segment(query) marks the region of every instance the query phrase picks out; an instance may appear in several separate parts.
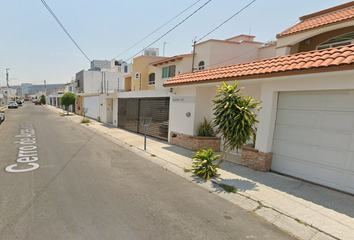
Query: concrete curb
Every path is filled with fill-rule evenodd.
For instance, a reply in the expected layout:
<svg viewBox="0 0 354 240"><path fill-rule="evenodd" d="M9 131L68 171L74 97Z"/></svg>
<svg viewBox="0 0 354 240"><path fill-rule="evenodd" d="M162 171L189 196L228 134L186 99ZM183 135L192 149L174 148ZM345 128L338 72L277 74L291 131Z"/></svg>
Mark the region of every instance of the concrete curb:
<svg viewBox="0 0 354 240"><path fill-rule="evenodd" d="M168 161L153 154L153 153L132 145L110 135L93 128L90 124L82 124L78 122L77 123L86 128L128 150L144 158L189 181L202 187L212 193L217 195L235 204L244 209L249 213L265 221L268 221L289 234L299 239L306 240L329 240L342 239L331 235L293 217L284 212L269 205L253 197L248 196L239 192L235 194L227 192L216 184L209 180L200 179L196 180L196 177L191 172L184 172L184 168ZM58 109L50 106L52 111L57 112L62 111L62 109ZM92 119L91 118L90 121L100 123ZM69 119L75 121L74 117ZM81 118L81 116L73 114Z"/></svg>

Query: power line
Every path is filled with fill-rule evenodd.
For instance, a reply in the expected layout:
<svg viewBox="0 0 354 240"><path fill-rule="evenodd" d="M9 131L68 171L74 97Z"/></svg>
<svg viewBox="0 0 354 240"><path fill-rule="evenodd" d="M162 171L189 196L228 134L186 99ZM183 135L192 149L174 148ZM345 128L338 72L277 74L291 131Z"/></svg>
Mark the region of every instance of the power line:
<svg viewBox="0 0 354 240"><path fill-rule="evenodd" d="M254 0L240 10L233 15L218 26L202 37L196 42L198 42L213 32L219 28L234 17L240 13L247 8L257 0Z"/></svg>
<svg viewBox="0 0 354 240"><path fill-rule="evenodd" d="M210 2L212 0L209 0L205 3L191 14L183 20L176 25L171 29L164 34L156 40L143 49L144 50L146 49L158 41L172 31L188 19L200 10ZM125 60L126 62L131 59L138 55L142 51L140 51L134 55L126 60Z"/></svg>
<svg viewBox="0 0 354 240"><path fill-rule="evenodd" d="M54 13L47 4L44 0L41 0L41 1L43 4L51 14L61 27L68 36L77 47L88 60L91 61L79 46L70 35L65 28L61 23L59 19L58 19Z"/></svg>
<svg viewBox="0 0 354 240"><path fill-rule="evenodd" d="M128 51L129 50L136 46L136 45L140 43L147 38L159 30L163 27L165 26L173 20L175 19L182 14L199 2L202 0L198 0L187 8L171 19L164 24L159 27L155 30L146 36L123 52L121 53L117 56L114 58L117 58Z"/></svg>

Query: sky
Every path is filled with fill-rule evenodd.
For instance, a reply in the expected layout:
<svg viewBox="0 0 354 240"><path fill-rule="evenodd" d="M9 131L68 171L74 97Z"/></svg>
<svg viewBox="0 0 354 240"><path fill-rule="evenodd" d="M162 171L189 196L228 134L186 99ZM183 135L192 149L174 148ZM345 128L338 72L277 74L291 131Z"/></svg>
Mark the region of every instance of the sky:
<svg viewBox="0 0 354 240"><path fill-rule="evenodd" d="M90 63L86 56L91 60L110 60L114 58L132 62L131 57L135 55L139 56L144 48L148 46L169 31L174 29L150 47L158 48L162 57L164 41L166 57L192 52L192 44L194 39L198 40L247 5L254 2L222 26L200 41L217 38L222 40L243 34L250 34L256 36L255 41L264 42L276 40L276 35L296 23L299 17L331 7L349 2L348 0L255 0L181 0L177 1L165 0L131 0L127 1L117 0L49 0L45 1L68 32L85 54L81 53L45 7L41 0L1 0L0 19L1 26L0 43L0 85L6 85L6 68L9 68L9 85L17 85L22 83L43 84L45 79L47 84L68 83L75 74L83 69L90 69ZM128 51L126 50L159 28L160 29ZM194 14L190 15L207 2L207 4Z"/></svg>

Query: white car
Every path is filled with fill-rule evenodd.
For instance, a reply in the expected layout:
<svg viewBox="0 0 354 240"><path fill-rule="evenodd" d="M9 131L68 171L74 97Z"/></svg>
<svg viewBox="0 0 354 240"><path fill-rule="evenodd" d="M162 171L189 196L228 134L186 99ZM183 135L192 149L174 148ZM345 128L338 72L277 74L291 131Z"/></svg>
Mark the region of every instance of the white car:
<svg viewBox="0 0 354 240"><path fill-rule="evenodd" d="M5 122L5 112L4 111L0 111L0 125L4 120Z"/></svg>
<svg viewBox="0 0 354 240"><path fill-rule="evenodd" d="M8 108L18 108L18 104L16 102L12 101L10 101L8 105Z"/></svg>

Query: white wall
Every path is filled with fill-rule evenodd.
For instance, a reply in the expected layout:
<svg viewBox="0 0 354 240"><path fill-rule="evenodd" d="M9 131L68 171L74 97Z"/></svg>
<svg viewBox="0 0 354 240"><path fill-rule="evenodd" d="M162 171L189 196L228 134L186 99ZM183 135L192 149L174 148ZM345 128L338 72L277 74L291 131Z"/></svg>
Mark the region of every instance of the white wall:
<svg viewBox="0 0 354 240"><path fill-rule="evenodd" d="M118 81L119 83L119 90L122 91L124 90L124 79L123 75L126 74L123 72L107 72L103 73L105 74L106 83L108 86L108 90L117 90L118 88ZM118 80L119 78L119 82Z"/></svg>
<svg viewBox="0 0 354 240"><path fill-rule="evenodd" d="M247 62L258 60L258 50L262 43L248 43L234 44L236 43L228 44L223 44L218 42L214 42L211 51L211 59L208 65L212 65L208 68L215 68L221 66L225 66L227 65Z"/></svg>
<svg viewBox="0 0 354 240"><path fill-rule="evenodd" d="M259 60L269 58L275 57L276 55L276 45L271 45L273 46L266 46L259 49L258 58Z"/></svg>
<svg viewBox="0 0 354 240"><path fill-rule="evenodd" d="M118 127L118 99L116 98L114 99L113 100L113 125L117 127Z"/></svg>
<svg viewBox="0 0 354 240"><path fill-rule="evenodd" d="M215 91L216 87L197 87L196 90L195 118L194 121L194 134L192 135L196 136L197 135L197 131L200 124L200 123L204 121L204 116L209 122L214 117L213 112L213 103L212 101L214 96L213 92Z"/></svg>
<svg viewBox="0 0 354 240"><path fill-rule="evenodd" d="M120 90L124 90L124 79L123 77L124 73L120 72L109 72L89 71L85 71L84 74L84 93L87 94L99 94L101 91L101 84L103 77L103 73L105 78L105 83L106 85L103 84L103 88L105 88L104 92L106 92L107 86L109 91L110 90L117 90L118 86L118 78L119 80L119 88Z"/></svg>
<svg viewBox="0 0 354 240"><path fill-rule="evenodd" d="M195 116L196 94L196 90L195 86L190 88L183 88L177 89L175 95L171 96L170 101L170 114L169 118L170 124L169 131L190 135L194 135L195 130L194 126L195 120L196 114ZM190 112L191 116L187 118L186 113Z"/></svg>
<svg viewBox="0 0 354 240"><path fill-rule="evenodd" d="M85 94L96 94L100 93L101 89L101 86L102 76L101 72L95 71L84 71L84 87L83 89Z"/></svg>

